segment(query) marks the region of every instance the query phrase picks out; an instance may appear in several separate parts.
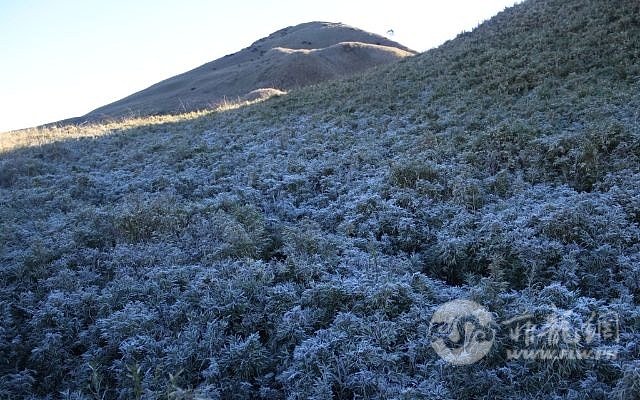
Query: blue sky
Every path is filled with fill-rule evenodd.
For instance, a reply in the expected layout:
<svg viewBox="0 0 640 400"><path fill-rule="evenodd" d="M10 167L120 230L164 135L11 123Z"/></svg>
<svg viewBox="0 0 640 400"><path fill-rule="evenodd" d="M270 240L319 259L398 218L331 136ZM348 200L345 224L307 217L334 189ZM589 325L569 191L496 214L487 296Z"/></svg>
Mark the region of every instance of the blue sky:
<svg viewBox="0 0 640 400"><path fill-rule="evenodd" d="M254 41L284 27L314 20L340 22L383 35L391 28L396 33L391 38L416 50L423 51L441 44L519 1L515 0L362 1L324 0L313 2L282 0L267 1L249 0L214 1L196 0L169 1L165 0L0 0L0 131L22 128L84 114L95 108L147 87L154 83L245 47Z"/></svg>

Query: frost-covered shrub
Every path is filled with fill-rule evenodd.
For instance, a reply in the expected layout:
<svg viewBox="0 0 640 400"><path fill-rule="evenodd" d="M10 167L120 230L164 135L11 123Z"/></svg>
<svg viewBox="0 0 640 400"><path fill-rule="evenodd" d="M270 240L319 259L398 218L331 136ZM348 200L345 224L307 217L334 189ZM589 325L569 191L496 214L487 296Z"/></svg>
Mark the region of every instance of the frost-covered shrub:
<svg viewBox="0 0 640 400"><path fill-rule="evenodd" d="M249 380L259 375L268 365L268 352L261 344L257 332L244 339L238 338L232 339L222 353L219 363L220 368L228 370L227 374L233 375L242 380Z"/></svg>
<svg viewBox="0 0 640 400"><path fill-rule="evenodd" d="M618 204L622 207L630 221L640 225L640 194L637 189L640 185L640 173L627 169L620 170L622 171L607 174L604 180L597 187L598 191L609 192Z"/></svg>
<svg viewBox="0 0 640 400"><path fill-rule="evenodd" d="M22 178L28 178L40 175L46 171L47 164L40 160L29 157L25 155L25 157L16 157L10 162L6 161L0 162L0 188L10 188Z"/></svg>
<svg viewBox="0 0 640 400"><path fill-rule="evenodd" d="M504 122L495 128L491 130L481 132L473 138L473 142L468 152L464 155L472 165L491 175L503 170L511 171L522 168L524 161L524 154L530 141L538 137L540 133L525 121L509 121L509 124Z"/></svg>
<svg viewBox="0 0 640 400"><path fill-rule="evenodd" d="M332 240L327 234L323 233L321 229L314 221L308 220L301 220L294 226L288 226L283 228L282 233L282 243L283 241L282 253L288 258L296 259L297 258L307 258L311 259L318 257L329 260L335 257L336 251L339 246L339 244Z"/></svg>
<svg viewBox="0 0 640 400"><path fill-rule="evenodd" d="M6 398L18 398L24 394L31 392L35 380L30 371L24 370L19 372L6 374L0 377L0 395Z"/></svg>
<svg viewBox="0 0 640 400"><path fill-rule="evenodd" d="M76 218L78 228L74 232L74 240L79 247L88 247L100 249L105 247L114 246L118 238L117 227L114 222L116 219L113 215L93 208L86 208L77 211ZM126 223L132 223L131 221Z"/></svg>
<svg viewBox="0 0 640 400"><path fill-rule="evenodd" d="M638 138L628 132L626 128L618 123L610 125L597 125L585 131L582 130L568 134L557 134L541 138L532 142L532 146L527 149L528 173L534 180L557 179L572 186L579 191L591 191L594 185L602 180L608 171L626 168L630 165L638 162Z"/></svg>
<svg viewBox="0 0 640 400"><path fill-rule="evenodd" d="M623 366L623 377L615 388L613 394L621 398L636 398L640 396L640 366L638 361L628 363Z"/></svg>
<svg viewBox="0 0 640 400"><path fill-rule="evenodd" d="M286 96L242 109L182 116L162 116L93 126L35 129L0 138L0 398L188 399L197 398L281 399L378 398L636 398L638 391L640 264L640 167L638 137L639 9L636 1L528 1L435 50L360 76L291 92ZM565 362L506 359L510 330L500 323L530 312L544 334L546 315L559 310L567 314L572 327L580 326L598 309L618 314L621 327L616 360ZM431 345L430 320L439 304L462 297L474 300L489 310L497 321L494 348L481 362L457 368L438 358Z"/></svg>
<svg viewBox="0 0 640 400"><path fill-rule="evenodd" d="M572 287L582 287L586 294L598 288L597 281L605 280L612 283L608 290L625 279L616 257L625 254L616 249L626 248L631 250L632 243L637 242L639 231L638 226L629 222L619 206L609 196L579 194L567 188L553 189L545 186L529 190L520 196L487 207L480 216L461 213L455 216L448 226L439 232L437 245L434 250L435 257L427 268L449 280L460 282L466 273L490 275L506 280L517 287L554 280L558 280Z"/></svg>
<svg viewBox="0 0 640 400"><path fill-rule="evenodd" d="M127 208L119 211L117 219L115 223L117 231L126 240L132 242L146 241L158 236L167 234L176 233L186 225L188 221L188 215L186 210L182 209L177 199L167 198L157 198L159 199L136 201L128 204Z"/></svg>
<svg viewBox="0 0 640 400"><path fill-rule="evenodd" d="M249 204L243 205L234 203L211 207L206 207L191 214L189 226L184 231L184 237L193 243L191 251L196 251L199 258L207 262L229 257L236 258L271 258L279 249L280 244L277 232L273 232L261 212Z"/></svg>
<svg viewBox="0 0 640 400"><path fill-rule="evenodd" d="M406 187L415 187L418 181L423 180L431 181L438 179L438 172L437 168L427 162L411 161L407 161L406 163L397 165L392 168L390 174L390 183L401 188Z"/></svg>
<svg viewBox="0 0 640 400"><path fill-rule="evenodd" d="M451 198L454 203L462 205L472 211L476 211L484 205L485 201L485 195L483 186L479 180L471 178L467 178L465 179L457 179L453 182L451 190Z"/></svg>

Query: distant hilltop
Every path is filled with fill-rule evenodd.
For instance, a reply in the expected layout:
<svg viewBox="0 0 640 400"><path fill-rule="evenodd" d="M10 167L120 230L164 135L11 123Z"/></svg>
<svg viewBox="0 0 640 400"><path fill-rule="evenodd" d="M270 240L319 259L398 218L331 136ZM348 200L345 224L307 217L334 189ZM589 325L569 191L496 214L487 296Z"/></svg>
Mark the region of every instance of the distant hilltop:
<svg viewBox="0 0 640 400"><path fill-rule="evenodd" d="M165 80L113 103L101 107L79 118L75 118L66 122L80 122L122 118L126 117L176 113L214 107L228 101L253 100L279 94L290 89L354 74L375 66L392 62L416 54L416 52L387 38L339 23L321 22L310 22L279 30L264 38L258 40L248 47L237 52L212 61L192 70Z"/></svg>

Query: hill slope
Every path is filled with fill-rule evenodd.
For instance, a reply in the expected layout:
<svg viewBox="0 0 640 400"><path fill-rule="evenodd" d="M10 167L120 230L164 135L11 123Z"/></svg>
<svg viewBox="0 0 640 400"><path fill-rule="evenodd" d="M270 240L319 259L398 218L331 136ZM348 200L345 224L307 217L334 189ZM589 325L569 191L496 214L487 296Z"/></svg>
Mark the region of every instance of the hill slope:
<svg viewBox="0 0 640 400"><path fill-rule="evenodd" d="M323 22L310 22L282 29L238 52L203 65L195 69L163 81L125 98L92 111L79 120L88 120L157 114L176 113L208 108L227 100L234 101L257 89L275 88L281 91L350 75L378 65L382 65L415 54L412 50L381 36L369 33L343 24Z"/></svg>
<svg viewBox="0 0 640 400"><path fill-rule="evenodd" d="M439 398L443 399L638 398L640 394L640 195L640 64L640 6L637 1L531 0L510 9L439 48L360 76L294 91L285 96L235 110L148 118L103 125L26 131L2 137L0 161L0 316L0 393L6 397L41 396L69 389L68 398L155 398ZM495 323L485 325L494 340L490 352L476 363L455 367L439 357L432 346L440 331L431 319L442 304L455 299L471 299L487 309ZM513 349L545 351L532 359L513 358ZM565 356L576 350L590 352L582 360Z"/></svg>

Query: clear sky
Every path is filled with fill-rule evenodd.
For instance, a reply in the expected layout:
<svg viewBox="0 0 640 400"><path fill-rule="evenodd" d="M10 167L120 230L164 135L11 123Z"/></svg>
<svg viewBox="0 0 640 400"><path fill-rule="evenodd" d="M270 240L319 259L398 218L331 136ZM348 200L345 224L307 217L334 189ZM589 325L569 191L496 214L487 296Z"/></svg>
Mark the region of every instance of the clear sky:
<svg viewBox="0 0 640 400"><path fill-rule="evenodd" d="M372 32L383 34L419 52L437 46L521 0L365 0L361 1L327 0L308 2L297 0L227 0L223 1L191 0L0 0L0 132L82 115L99 106L109 103L164 79L241 49L258 39L284 27L315 20L345 23ZM385 33L391 28L394 32L393 37Z"/></svg>

